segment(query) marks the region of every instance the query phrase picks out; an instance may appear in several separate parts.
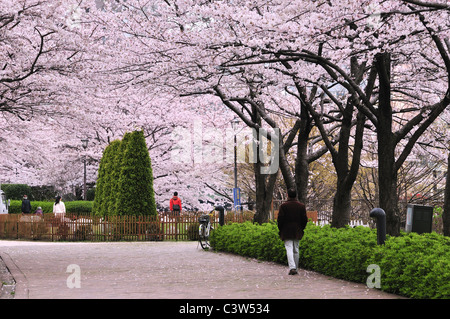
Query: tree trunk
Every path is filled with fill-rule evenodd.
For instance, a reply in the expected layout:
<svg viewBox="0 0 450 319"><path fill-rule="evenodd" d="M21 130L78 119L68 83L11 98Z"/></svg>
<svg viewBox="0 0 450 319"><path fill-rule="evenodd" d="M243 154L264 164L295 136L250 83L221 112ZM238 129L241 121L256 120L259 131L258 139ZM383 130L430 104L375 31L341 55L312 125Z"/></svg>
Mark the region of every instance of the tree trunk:
<svg viewBox="0 0 450 319"><path fill-rule="evenodd" d="M261 158L260 147L261 149L261 144L259 140L260 136L261 135L257 134L253 137L257 140L256 151L255 149L257 155L256 162L254 165L255 183L256 191L256 212L253 221L260 224L268 222L273 198L273 194L276 181L278 174L278 168L276 174L267 174L263 173L264 166L265 166L264 162ZM251 119L261 127L261 118L255 107L252 107L253 117Z"/></svg>
<svg viewBox="0 0 450 319"><path fill-rule="evenodd" d="M308 141L309 137L312 127L312 121L308 114L306 108L302 107L302 111L297 147L297 157L295 163L295 181L297 192L297 196L298 200L306 205L307 203L307 195L309 174L308 149Z"/></svg>
<svg viewBox="0 0 450 319"><path fill-rule="evenodd" d="M255 178L256 190L256 212L253 221L261 224L269 221L269 217L273 198L273 192L278 173L267 175L269 174L261 174L261 169L264 164L258 161L254 165Z"/></svg>
<svg viewBox="0 0 450 319"><path fill-rule="evenodd" d="M362 151L362 142L364 129L365 117L362 113L358 113L357 118L357 122L355 134L355 140L351 166L349 163L349 141L351 133L353 112L354 108L351 100L348 100L346 107L343 113L343 119L339 137L339 147L337 153L333 152L333 161L337 175L337 187L333 203L332 221L331 226L338 228L349 224L351 215L351 194L353 185L356 179L359 168L361 151Z"/></svg>
<svg viewBox="0 0 450 319"><path fill-rule="evenodd" d="M442 215L443 221L443 232L445 236L450 236L450 169L449 171L450 165L450 153L449 151L448 160L448 164L446 180L445 191L444 199L443 216Z"/></svg>
<svg viewBox="0 0 450 319"><path fill-rule="evenodd" d="M281 173L287 189L293 188L296 186L295 179L288 161L286 155L285 149L289 150L290 146L291 145L284 145L283 140L281 134L280 134L279 138L278 153L279 151L278 158L278 162ZM291 144L293 144L292 143L288 141L285 143ZM278 166L276 169L278 170ZM274 166L273 169L275 168Z"/></svg>
<svg viewBox="0 0 450 319"><path fill-rule="evenodd" d="M334 196L333 203L332 221L331 226L336 228L340 228L345 226L349 224L350 220L351 210L351 187L349 192L348 188L340 187L338 182L338 188Z"/></svg>
<svg viewBox="0 0 450 319"><path fill-rule="evenodd" d="M400 225L398 205L397 186L397 172L395 166L395 142L394 135L392 131L392 115L391 98L390 75L390 53L382 53L377 55L375 63L379 77L379 109L377 130L378 146L379 194L379 206L386 212L386 230L389 235L396 236L400 235Z"/></svg>
<svg viewBox="0 0 450 319"><path fill-rule="evenodd" d="M346 106L342 113L342 122L340 130L338 152L332 150L333 163L337 174L337 180L336 191L333 202L332 222L331 226L336 228L343 227L349 223L351 210L351 190L354 182L348 183L349 167L349 140L351 131L352 123L353 106L349 98L346 104Z"/></svg>

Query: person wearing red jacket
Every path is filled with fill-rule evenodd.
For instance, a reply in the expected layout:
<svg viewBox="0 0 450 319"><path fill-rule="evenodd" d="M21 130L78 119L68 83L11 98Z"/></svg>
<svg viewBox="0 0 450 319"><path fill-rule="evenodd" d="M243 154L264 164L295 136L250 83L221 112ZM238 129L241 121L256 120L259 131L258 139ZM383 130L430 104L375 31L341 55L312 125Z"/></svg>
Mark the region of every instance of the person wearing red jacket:
<svg viewBox="0 0 450 319"><path fill-rule="evenodd" d="M180 214L182 210L182 205L181 200L178 196L178 193L176 192L174 192L174 196L170 199L170 211L177 213L178 215Z"/></svg>

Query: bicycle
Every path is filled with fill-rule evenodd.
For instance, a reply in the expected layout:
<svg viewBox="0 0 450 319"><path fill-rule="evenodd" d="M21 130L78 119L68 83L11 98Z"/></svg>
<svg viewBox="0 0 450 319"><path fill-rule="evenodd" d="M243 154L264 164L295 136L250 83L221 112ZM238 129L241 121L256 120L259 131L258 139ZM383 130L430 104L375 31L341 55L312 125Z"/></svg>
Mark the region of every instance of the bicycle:
<svg viewBox="0 0 450 319"><path fill-rule="evenodd" d="M210 216L214 211L213 209L209 214L205 215L202 215L198 218L199 222L199 242L203 250L208 250L210 246L209 237L210 234L213 229L214 231L214 229L211 224L210 220Z"/></svg>

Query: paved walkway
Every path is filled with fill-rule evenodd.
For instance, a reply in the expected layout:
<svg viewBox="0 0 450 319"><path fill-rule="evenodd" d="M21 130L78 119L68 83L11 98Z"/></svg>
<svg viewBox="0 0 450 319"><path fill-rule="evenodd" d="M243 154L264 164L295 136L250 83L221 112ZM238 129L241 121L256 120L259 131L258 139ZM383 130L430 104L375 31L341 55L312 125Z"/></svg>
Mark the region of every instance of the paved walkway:
<svg viewBox="0 0 450 319"><path fill-rule="evenodd" d="M357 284L325 276L311 271L301 270L297 276L287 276L287 266L268 262L263 262L229 254L201 250L195 242L124 242L102 243L63 243L8 241L0 241L0 256L16 282L14 298L45 299L116 299L248 299L329 299L345 298L350 299L395 299L401 297L368 288L363 284Z"/></svg>

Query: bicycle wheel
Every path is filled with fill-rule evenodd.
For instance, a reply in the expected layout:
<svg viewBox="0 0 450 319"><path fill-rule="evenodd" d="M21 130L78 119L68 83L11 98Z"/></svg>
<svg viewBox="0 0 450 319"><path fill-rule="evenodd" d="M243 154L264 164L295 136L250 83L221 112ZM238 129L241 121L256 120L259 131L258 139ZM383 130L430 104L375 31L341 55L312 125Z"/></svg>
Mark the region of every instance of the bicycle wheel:
<svg viewBox="0 0 450 319"><path fill-rule="evenodd" d="M204 224L200 224L199 229L199 241L202 248L206 250L207 248L208 250L210 245L209 242L209 231L206 225Z"/></svg>

